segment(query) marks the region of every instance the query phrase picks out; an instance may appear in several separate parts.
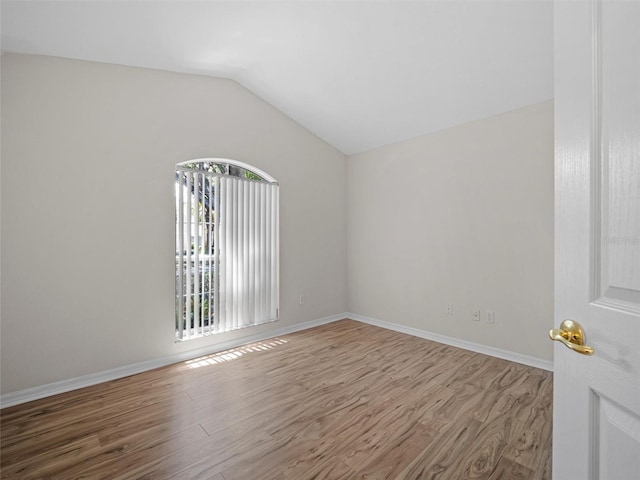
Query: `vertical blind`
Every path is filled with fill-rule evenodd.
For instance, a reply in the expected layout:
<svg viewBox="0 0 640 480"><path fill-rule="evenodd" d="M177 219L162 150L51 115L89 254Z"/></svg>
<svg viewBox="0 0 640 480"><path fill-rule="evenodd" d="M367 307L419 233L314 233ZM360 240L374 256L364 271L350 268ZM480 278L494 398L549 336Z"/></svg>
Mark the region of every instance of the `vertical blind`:
<svg viewBox="0 0 640 480"><path fill-rule="evenodd" d="M176 337L182 340L213 333L218 333L277 320L279 311L279 205L279 185L275 183L178 167L176 174Z"/></svg>

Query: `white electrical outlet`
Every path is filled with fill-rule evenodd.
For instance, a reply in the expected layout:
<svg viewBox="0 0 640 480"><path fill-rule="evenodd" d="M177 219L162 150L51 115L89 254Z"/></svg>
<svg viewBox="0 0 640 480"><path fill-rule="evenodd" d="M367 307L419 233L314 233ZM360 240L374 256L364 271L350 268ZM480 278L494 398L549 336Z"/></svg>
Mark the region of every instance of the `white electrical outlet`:
<svg viewBox="0 0 640 480"><path fill-rule="evenodd" d="M477 309L472 312L472 317L473 321L480 321L480 311L481 310Z"/></svg>
<svg viewBox="0 0 640 480"><path fill-rule="evenodd" d="M453 304L449 303L448 305L447 303L447 312L446 310L447 315L452 315L453 313Z"/></svg>
<svg viewBox="0 0 640 480"><path fill-rule="evenodd" d="M304 304L304 295L300 295L299 298L299 303L300 305Z"/></svg>
<svg viewBox="0 0 640 480"><path fill-rule="evenodd" d="M486 322L489 323L494 323L494 312L492 311L487 311L486 314Z"/></svg>

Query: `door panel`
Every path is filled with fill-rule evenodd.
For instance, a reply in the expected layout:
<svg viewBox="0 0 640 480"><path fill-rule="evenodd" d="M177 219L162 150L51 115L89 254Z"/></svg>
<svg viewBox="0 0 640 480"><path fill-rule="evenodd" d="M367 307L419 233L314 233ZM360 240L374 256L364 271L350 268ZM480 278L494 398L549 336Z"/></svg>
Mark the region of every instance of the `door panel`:
<svg viewBox="0 0 640 480"><path fill-rule="evenodd" d="M594 447L596 454L593 458L595 463L592 470L599 473L599 478L609 480L626 480L637 478L640 471L640 417L607 398L594 393L594 403L595 423L597 434L594 438L599 441Z"/></svg>
<svg viewBox="0 0 640 480"><path fill-rule="evenodd" d="M557 1L554 13L555 71L556 191L555 324L559 325L565 318L581 322L586 334L586 341L596 352L591 356L580 355L557 343L554 352L554 405L553 472L555 480L640 478L640 1Z"/></svg>
<svg viewBox="0 0 640 480"><path fill-rule="evenodd" d="M594 7L593 36L599 48L594 57L593 76L597 81L594 91L597 114L600 110L600 121L594 124L594 145L600 148L601 154L595 156L597 170L602 172L601 189L593 189L598 201L602 206L597 219L600 237L594 244L599 261L595 265L600 267L599 286L596 299L605 304L638 312L640 308L640 269L633 266L640 265L640 204L638 197L640 190L640 146L637 129L640 124L640 28L640 2L636 1L621 2L603 2Z"/></svg>

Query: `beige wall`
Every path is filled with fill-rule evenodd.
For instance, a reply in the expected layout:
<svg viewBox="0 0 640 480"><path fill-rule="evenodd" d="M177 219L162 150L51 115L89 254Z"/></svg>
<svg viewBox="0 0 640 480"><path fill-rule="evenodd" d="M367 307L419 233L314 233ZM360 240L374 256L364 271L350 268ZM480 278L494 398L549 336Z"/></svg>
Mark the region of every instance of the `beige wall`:
<svg viewBox="0 0 640 480"><path fill-rule="evenodd" d="M548 102L350 157L347 161L342 154L233 81L56 58L7 54L2 56L1 272L1 389L3 394L190 350L347 311L544 359L551 359L552 348L544 333L552 326L553 258L553 104ZM176 162L208 156L234 158L265 170L281 182L281 320L276 323L178 344L173 342L174 272L173 168ZM483 310L482 322L470 320L474 307ZM486 310L495 311L495 325L484 322ZM453 316L445 315L446 303L454 303ZM304 293L304 306L297 300Z"/></svg>
<svg viewBox="0 0 640 480"><path fill-rule="evenodd" d="M206 346L212 344L346 311L346 164L342 154L233 81L57 58L6 54L2 56L2 336L2 394ZM231 158L257 166L281 181L281 320L276 323L178 344L174 343L174 167L177 162L208 156ZM305 305L298 305L299 294L305 295Z"/></svg>
<svg viewBox="0 0 640 480"><path fill-rule="evenodd" d="M347 162L348 248L348 307L350 312L547 360L552 359L552 345L545 334L553 324L553 103L547 102L350 157ZM474 308L482 309L482 321L473 322L471 313ZM486 310L495 311L495 325L485 323ZM453 316L446 315L447 303L454 303Z"/></svg>

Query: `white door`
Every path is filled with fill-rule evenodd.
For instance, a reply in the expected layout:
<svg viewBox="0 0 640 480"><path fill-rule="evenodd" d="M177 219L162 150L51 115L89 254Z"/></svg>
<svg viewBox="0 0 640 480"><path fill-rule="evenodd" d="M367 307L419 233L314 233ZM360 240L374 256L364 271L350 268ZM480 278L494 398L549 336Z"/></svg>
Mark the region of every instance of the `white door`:
<svg viewBox="0 0 640 480"><path fill-rule="evenodd" d="M555 77L556 187L555 328L566 318L580 322L586 334L586 344L594 348L593 356L580 355L556 341L554 355L553 480L627 480L640 479L640 0L560 1L555 3Z"/></svg>

